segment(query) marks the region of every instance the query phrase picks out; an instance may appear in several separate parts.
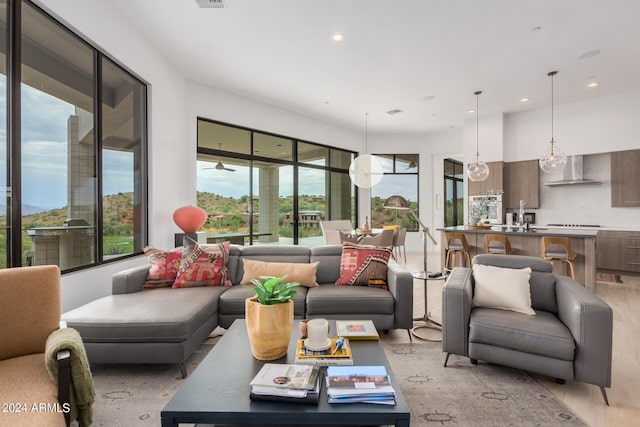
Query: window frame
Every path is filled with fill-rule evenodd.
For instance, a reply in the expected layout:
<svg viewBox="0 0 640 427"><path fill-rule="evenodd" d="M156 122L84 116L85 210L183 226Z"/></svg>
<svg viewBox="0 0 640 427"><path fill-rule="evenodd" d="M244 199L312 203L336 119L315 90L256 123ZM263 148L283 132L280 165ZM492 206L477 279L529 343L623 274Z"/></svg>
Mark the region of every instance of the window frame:
<svg viewBox="0 0 640 427"><path fill-rule="evenodd" d="M383 176L415 176L416 182L416 197L414 210L419 216L420 210L420 165L421 165L419 153L398 153L394 154L388 153L377 153L373 156L380 156L392 160L392 170L383 172ZM418 161L416 171L406 172L397 170L398 160L396 158L400 156L415 156ZM373 225L373 216L374 210L373 193L370 200L370 223L372 228L376 226ZM419 231L419 222L415 219L410 220L415 224L415 228L406 229L409 232ZM403 194L397 194L405 198L406 198ZM410 199L409 203L413 203Z"/></svg>
<svg viewBox="0 0 640 427"><path fill-rule="evenodd" d="M196 139L197 155L201 154L226 157L247 160L251 171L253 171L255 161L293 166L293 220L295 225L293 231L293 244L299 244L299 192L299 167L321 170L325 173L327 178L326 187L331 189L331 174L335 172L348 176L348 167L342 168L331 166L332 151L337 150L351 154L353 159L357 154L357 152L299 138L233 124L203 117L196 116ZM250 145L249 154L233 152L202 147L199 144L199 121L224 126L250 132ZM261 156L254 154L254 137L256 133L292 141L293 160L285 160L272 157ZM327 148L327 165L318 165L299 161L298 156L298 147L299 143ZM253 209L249 210L249 245L252 245L257 238L254 234L253 215ZM358 218L358 192L352 183L351 188L354 195L353 209L351 221ZM325 195L326 201L327 219L331 219L331 195L330 191ZM253 186L253 174L250 174L249 191L249 197L253 200L255 192Z"/></svg>
<svg viewBox="0 0 640 427"><path fill-rule="evenodd" d="M142 248L148 244L149 224L148 181L140 178L139 189L135 187L135 175L148 176L149 110L149 83L80 33L71 26L32 0L19 0L6 3L7 12L6 78L6 108L7 112L6 139L7 194L6 203L7 232L6 237L6 260L4 268L21 267L23 247L22 242L23 228L21 199L22 189L22 170L21 153L22 135L21 131L22 37L22 5L26 3L61 31L75 39L93 51L93 111L94 128L93 143L95 150L94 168L96 176L95 215L95 245L93 251L94 262L63 269L62 274L95 267L137 256L143 253ZM140 230L134 230L134 235L140 234L139 250L135 251L136 243L132 253L105 259L103 247L104 238L103 207L102 122L102 61L106 58L139 85L143 90L140 117L143 128L140 132L140 169L134 169L134 195L138 189L140 196Z"/></svg>

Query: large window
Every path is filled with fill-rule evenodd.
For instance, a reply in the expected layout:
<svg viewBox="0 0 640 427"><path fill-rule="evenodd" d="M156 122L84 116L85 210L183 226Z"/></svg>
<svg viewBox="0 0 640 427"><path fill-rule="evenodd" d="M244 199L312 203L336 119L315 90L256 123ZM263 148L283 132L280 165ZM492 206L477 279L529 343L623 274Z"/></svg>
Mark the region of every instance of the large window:
<svg viewBox="0 0 640 427"><path fill-rule="evenodd" d="M383 167L384 174L381 182L371 188L371 212L370 227L375 228L381 228L386 225L397 225L401 227L405 227L410 231L417 231L418 225L414 218L407 211L384 209L384 200L393 195L399 195L408 200L412 209L419 214L418 193L418 170L419 154L376 154Z"/></svg>
<svg viewBox="0 0 640 427"><path fill-rule="evenodd" d="M0 210L3 233L0 237L0 263L2 267L54 264L67 271L88 267L108 260L141 252L146 240L146 85L29 1L13 2L9 8L3 0L0 5L5 40L14 40L11 45L1 46L8 78L2 75L0 90L5 94L7 114L1 114L2 148L2 188L6 188L5 205Z"/></svg>
<svg viewBox="0 0 640 427"><path fill-rule="evenodd" d="M292 138L234 126L198 118L197 204L207 211L209 219L204 227L209 241L226 240L240 244L298 244L312 246L323 244L320 221L327 219L355 219L356 193L348 175L348 168L354 153Z"/></svg>

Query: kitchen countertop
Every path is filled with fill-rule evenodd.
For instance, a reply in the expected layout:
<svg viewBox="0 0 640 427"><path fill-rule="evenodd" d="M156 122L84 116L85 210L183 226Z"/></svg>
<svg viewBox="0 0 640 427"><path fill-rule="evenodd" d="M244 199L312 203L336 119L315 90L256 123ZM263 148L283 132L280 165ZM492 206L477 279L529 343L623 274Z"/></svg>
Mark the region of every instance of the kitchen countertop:
<svg viewBox="0 0 640 427"><path fill-rule="evenodd" d="M498 225L487 228L478 228L469 225L465 226L454 226L441 228L437 228L438 231L452 231L481 234L510 234L524 236L556 236L580 238L592 238L596 237L598 232L602 227L595 228L591 227L578 228L564 227L558 227L532 226L529 231L522 231L517 227L510 227Z"/></svg>

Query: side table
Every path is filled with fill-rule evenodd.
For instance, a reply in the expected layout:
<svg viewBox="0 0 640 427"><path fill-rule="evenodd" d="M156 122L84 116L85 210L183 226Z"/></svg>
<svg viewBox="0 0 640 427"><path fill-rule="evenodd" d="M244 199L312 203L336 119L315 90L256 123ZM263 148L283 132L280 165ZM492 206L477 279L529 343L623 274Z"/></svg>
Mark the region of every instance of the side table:
<svg viewBox="0 0 640 427"><path fill-rule="evenodd" d="M445 280L448 276L444 274L423 271L419 272L413 272L412 275L414 279L422 280L424 288L424 304L425 312L423 316L414 318L412 319L415 321L423 322L424 324L417 325L412 328L411 333L419 338L430 341L442 341L442 336L441 325L430 318L430 313L428 307L428 282L431 280ZM428 329L421 334L416 333L420 329Z"/></svg>

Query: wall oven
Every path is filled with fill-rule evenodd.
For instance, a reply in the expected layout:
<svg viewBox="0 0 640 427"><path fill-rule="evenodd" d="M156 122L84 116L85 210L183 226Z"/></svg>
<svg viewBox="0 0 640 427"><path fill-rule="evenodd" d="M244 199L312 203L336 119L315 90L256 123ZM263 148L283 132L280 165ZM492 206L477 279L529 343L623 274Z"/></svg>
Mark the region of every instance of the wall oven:
<svg viewBox="0 0 640 427"><path fill-rule="evenodd" d="M472 218L480 218L483 222L491 224L502 224L502 195L480 195L478 196L469 196L469 221L473 226Z"/></svg>

